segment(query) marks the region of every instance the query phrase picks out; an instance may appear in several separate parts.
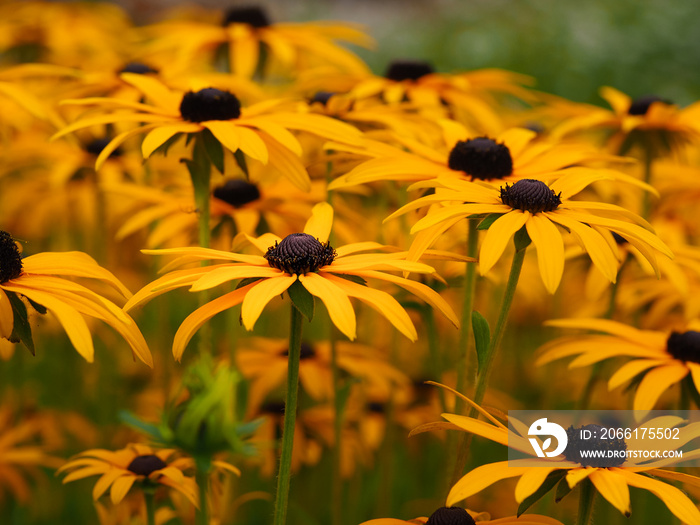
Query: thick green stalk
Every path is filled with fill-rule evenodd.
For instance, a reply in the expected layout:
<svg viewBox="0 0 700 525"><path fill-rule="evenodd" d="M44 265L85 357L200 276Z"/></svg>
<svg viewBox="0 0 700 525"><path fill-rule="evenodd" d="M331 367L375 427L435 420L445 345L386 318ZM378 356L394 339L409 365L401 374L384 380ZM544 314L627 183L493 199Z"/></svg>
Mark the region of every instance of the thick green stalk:
<svg viewBox="0 0 700 525"><path fill-rule="evenodd" d="M589 479L584 479L580 484L579 505L577 521L577 525L589 525L591 522L596 491L592 483Z"/></svg>
<svg viewBox="0 0 700 525"><path fill-rule="evenodd" d="M301 349L302 321L302 313L291 303L290 331L289 338L287 388L282 443L274 516L274 525L284 525L286 520L291 472L292 455L297 406L299 369Z"/></svg>
<svg viewBox="0 0 700 525"><path fill-rule="evenodd" d="M199 492L199 502L200 506L196 513L196 525L209 525L209 517L207 500L208 486L208 477L210 465L210 460L197 458L196 461L196 470L195 477Z"/></svg>
<svg viewBox="0 0 700 525"><path fill-rule="evenodd" d="M516 250L514 255L495 330L491 336L490 342L485 359L478 373L473 401L478 405L482 402L486 391L495 356L503 337L506 324L521 271L527 246L518 247L517 234L516 235ZM452 478L452 485L461 478L467 460L472 434L467 434L461 442ZM477 416L477 410L472 409L469 414L472 418Z"/></svg>
<svg viewBox="0 0 700 525"><path fill-rule="evenodd" d="M146 488L143 490L145 501L146 510L147 518L147 525L155 525L155 511L154 490L151 488Z"/></svg>

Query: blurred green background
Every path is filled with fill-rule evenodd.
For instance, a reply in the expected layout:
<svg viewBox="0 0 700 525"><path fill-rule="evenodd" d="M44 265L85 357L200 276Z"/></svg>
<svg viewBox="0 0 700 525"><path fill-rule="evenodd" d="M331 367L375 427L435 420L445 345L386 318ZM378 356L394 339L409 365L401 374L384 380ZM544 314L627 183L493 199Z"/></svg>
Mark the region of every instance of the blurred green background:
<svg viewBox="0 0 700 525"><path fill-rule="evenodd" d="M538 89L574 100L604 104L596 93L601 85L613 86L635 97L654 93L684 106L700 98L700 38L698 32L700 1L694 0L307 0L248 1L239 2L203 1L196 4L207 7L229 7L233 5L257 5L266 7L273 21L340 20L362 24L377 41L377 49L371 52L363 50L357 51L377 73L382 73L393 58L411 58L431 61L441 72L497 67L531 75L536 79ZM141 23L155 18L162 8L183 4L172 0L131 0L117 3L130 10Z"/></svg>

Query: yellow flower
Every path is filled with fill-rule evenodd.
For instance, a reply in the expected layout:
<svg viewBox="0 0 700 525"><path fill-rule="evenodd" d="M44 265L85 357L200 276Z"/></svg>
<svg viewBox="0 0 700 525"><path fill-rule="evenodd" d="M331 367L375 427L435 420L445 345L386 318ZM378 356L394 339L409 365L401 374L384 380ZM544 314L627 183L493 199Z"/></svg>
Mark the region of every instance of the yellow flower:
<svg viewBox="0 0 700 525"><path fill-rule="evenodd" d="M279 100L261 102L244 108L235 94L212 87L185 93L171 90L155 78L124 72L121 79L137 88L152 105L111 98L93 98L66 100L64 104L95 106L108 113L79 119L55 135L54 139L82 128L113 123L128 122L140 123L136 128L120 133L103 149L96 161L97 170L117 147L130 137L148 132L141 145L142 157L147 158L172 138L180 134L194 134L209 131L224 148L234 153L240 151L249 157L274 168L304 191L308 191L310 183L305 167L299 158L302 154L301 144L289 130L301 130L332 140L352 144L358 142L360 132L350 125L319 115L289 111Z"/></svg>
<svg viewBox="0 0 700 525"><path fill-rule="evenodd" d="M6 488L19 503L28 503L31 499L31 489L22 474L32 474L36 475L37 467L55 467L61 464L61 460L46 454L46 447L42 442L41 435L45 421L38 417L31 417L17 422L13 416L13 412L6 404L0 407L0 487ZM2 504L4 491L0 490L0 504Z"/></svg>
<svg viewBox="0 0 700 525"><path fill-rule="evenodd" d="M691 323L685 331L664 332L638 329L615 321L599 319L560 319L546 322L551 326L566 328L595 330L601 334L559 338L540 348L536 364L541 365L566 357L577 357L569 364L570 368L586 366L615 357L633 358L620 367L609 380L607 387L611 390L635 378L643 377L636 388L633 406L634 410L645 411L653 409L660 396L672 386L681 382L687 376L691 377L696 389L700 391L700 323Z"/></svg>
<svg viewBox="0 0 700 525"><path fill-rule="evenodd" d="M661 499L671 512L685 523L700 525L700 511L690 499L679 489L655 478L677 480L695 486L700 486L700 478L662 469L678 460L670 458L639 464L620 458L614 466L585 466L571 459L560 456L556 458L527 458L486 464L474 469L461 478L450 490L446 504L451 506L503 479L520 478L515 489L515 499L519 504L537 491L551 473L561 472L563 481L571 489L584 480L590 480L599 493L622 513L629 517L631 511L629 486L647 490ZM489 421L453 414L442 414L449 423L433 423L414 429L413 434L439 428L458 429L480 436L532 456L533 450L528 438L528 425L513 418L508 418L508 427L469 399L459 395L479 411ZM679 427L684 421L680 418L673 418L673 422L664 421L664 425L679 428L679 439L673 442L674 450L695 439L700 433L697 423ZM642 450L646 446L639 440L629 439L625 445L627 450ZM683 459L697 456L697 451L688 453L684 450ZM650 428L656 424L655 419L642 425ZM540 462L542 466L533 466L534 462ZM620 446L617 441L613 446Z"/></svg>
<svg viewBox="0 0 700 525"><path fill-rule="evenodd" d="M57 473L70 472L63 480L63 484L95 475L101 476L93 488L93 499L97 500L109 489L111 500L114 504L121 502L136 481L143 486L162 485L170 487L184 494L194 505L198 507L198 494L195 480L185 475L183 470L193 467L193 460L189 458L173 458L175 449L165 449L155 450L143 444L132 444L123 449L115 451L94 449L83 452L60 468Z"/></svg>
<svg viewBox="0 0 700 525"><path fill-rule="evenodd" d="M43 313L47 311L51 312L63 327L76 350L90 363L94 358L94 347L89 328L83 316L88 316L104 321L117 331L131 347L133 355L152 368L153 364L152 356L142 335L134 321L124 311L109 300L81 285L58 276L83 277L97 279L109 285L127 298L132 295L115 276L100 266L89 256L80 252L67 252L63 253L45 252L22 258L15 242L7 232L0 231L0 337L25 344L33 351L31 332L27 319L27 307L20 297L26 298L33 308Z"/></svg>
<svg viewBox="0 0 700 525"><path fill-rule="evenodd" d="M613 110L592 107L584 114L570 118L553 130L553 136L562 137L573 132L601 128L613 129L614 135L608 140L614 150L627 149L629 145L623 144L626 139L636 133L640 133L650 139L645 143L658 149L671 149L683 143L700 139L700 101L683 109L657 96L647 95L634 100L627 95L611 87L604 86L600 90L600 94L608 103Z"/></svg>
<svg viewBox="0 0 700 525"><path fill-rule="evenodd" d="M458 319L446 301L426 285L387 273L385 271L402 271L433 274L435 269L422 263L405 261L405 252L379 254L358 253L385 248L374 242L357 243L333 249L328 242L334 210L325 202L316 205L303 233L292 234L282 239L270 233L249 241L264 255L251 255L198 248L186 248L159 250L145 250L144 253L180 255L167 268L193 262L210 259L227 261L226 263L171 272L148 285L134 295L124 307L128 310L170 290L186 286L192 291L206 290L233 280L245 279L247 284L206 304L187 317L176 333L173 348L174 357L179 360L189 340L202 324L221 311L242 303L242 323L251 331L268 302L291 287L301 285L305 291L321 300L328 310L332 322L351 340L356 337L356 320L350 297L358 298L382 314L402 333L412 340L417 338L416 330L407 313L390 294L356 282L371 278L390 282L406 289L439 310L458 327Z"/></svg>
<svg viewBox="0 0 700 525"><path fill-rule="evenodd" d="M208 22L173 20L146 27L142 32L150 41L144 45L145 56L157 56L177 71L190 71L206 57L211 58L217 48L222 44L227 46L230 72L237 76L249 78L255 74L261 60L261 50L267 54L268 59L282 66L286 72L303 69L315 65L333 66L342 70L357 72L364 72L368 69L361 60L349 51L335 44L334 40L342 40L366 47L372 46L372 40L359 29L348 24L322 22L308 23L271 23L267 14L258 7L234 7L224 13L221 22Z"/></svg>
<svg viewBox="0 0 700 525"><path fill-rule="evenodd" d="M643 219L617 206L600 202L576 201L570 198L589 184L608 177L593 171L584 175L573 173L564 175L549 185L539 180L521 179L511 185L507 183L499 189L489 185L447 178L416 184L412 187L437 187L437 194L420 198L398 210L390 218L427 205L440 204L414 225L410 233L423 232L417 236L410 250L410 258L415 259L445 231L462 219L481 214L489 214L494 221L489 226L480 248L479 269L484 276L500 258L513 235L524 227L536 249L540 274L547 290L553 294L560 283L564 267L564 244L561 231L557 225L572 233L577 242L589 255L593 263L609 281L615 282L618 268L617 252L599 230L608 230L622 236L642 253L656 269L655 250L673 258L672 253L665 244L646 228L652 229Z"/></svg>
<svg viewBox="0 0 700 525"><path fill-rule="evenodd" d="M491 520L489 513L479 513L461 508L452 506L439 508L429 517L420 517L409 520L403 520L388 518L375 519L364 522L360 525L436 525L449 523L451 525L486 525L490 524L507 525L563 525L558 520L544 516L538 515L527 514Z"/></svg>

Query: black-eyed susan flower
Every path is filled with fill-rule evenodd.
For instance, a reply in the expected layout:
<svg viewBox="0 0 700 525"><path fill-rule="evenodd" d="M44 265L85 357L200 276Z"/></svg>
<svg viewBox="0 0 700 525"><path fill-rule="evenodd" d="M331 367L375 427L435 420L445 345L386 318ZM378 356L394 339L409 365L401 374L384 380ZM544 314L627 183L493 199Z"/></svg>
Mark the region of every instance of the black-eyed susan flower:
<svg viewBox="0 0 700 525"><path fill-rule="evenodd" d="M347 124L319 115L295 112L282 101L265 101L244 108L234 93L212 87L184 93L170 89L156 79L125 72L121 79L137 88L150 103L137 103L111 98L94 98L67 100L65 104L95 106L102 114L81 118L56 134L55 138L86 127L115 123L142 123L135 128L122 132L109 142L97 158L96 165L98 169L117 147L132 136L147 133L141 145L142 155L147 158L172 138L182 134L198 134L206 130L211 133L222 147L234 153L239 150L250 158L272 167L288 178L297 186L306 191L310 186L308 174L300 159L303 147L289 130L302 130L334 141L357 143L360 135L357 129Z"/></svg>
<svg viewBox="0 0 700 525"><path fill-rule="evenodd" d="M681 480L692 485L700 485L700 478L663 469L678 460L669 458L644 463L636 463L622 455L595 463L581 458L580 447L568 446L562 455L552 458L534 458L533 449L528 438L528 425L509 417L507 427L494 416L464 397L487 421L451 413L441 415L449 422L436 426L415 429L414 433L437 428L458 429L499 443L533 457L486 464L472 470L460 479L450 490L446 502L449 507L504 479L519 478L515 491L515 500L520 503L537 491L550 474L560 472L561 480L571 489L585 480L590 480L597 491L615 507L628 517L631 513L629 487L636 487L650 492L660 498L671 512L684 522L695 524L700 523L700 511L690 499L679 489L658 479ZM666 420L663 424L679 428L679 439L665 445L675 450L697 437L700 430L696 424L684 425L683 418L675 418L673 422ZM595 440L596 444L606 450L642 450L646 448L642 440L631 439ZM653 419L640 426L652 428L657 422ZM533 466L533 462L541 462L541 466ZM684 458L693 457L684 453ZM576 435L573 431L570 440Z"/></svg>
<svg viewBox="0 0 700 525"><path fill-rule="evenodd" d="M698 118L700 114L700 103L697 102L683 109L663 98L655 95L645 95L635 99L611 87L605 86L600 89L600 96L610 104L611 110L593 107L586 113L570 118L553 130L553 135L560 137L574 132L595 129L610 129L614 134L607 140L614 151L626 150L637 142L654 154L671 150L689 141L696 142L700 137L700 126Z"/></svg>
<svg viewBox="0 0 700 525"><path fill-rule="evenodd" d="M193 466L193 459L184 457L175 457L175 449L154 449L144 444L132 444L123 449L115 451L100 449L94 449L83 452L60 468L57 473L67 473L62 483L66 483L96 475L100 476L92 491L93 499L97 500L109 490L111 501L116 504L121 502L135 483L142 487L162 485L167 486L182 493L196 506L198 505L197 487L194 479L185 475L183 471Z"/></svg>
<svg viewBox="0 0 700 525"><path fill-rule="evenodd" d="M94 361L94 349L91 333L83 316L93 317L106 323L116 330L130 346L133 354L149 366L153 366L152 356L142 335L132 318L108 299L79 284L64 278L64 276L96 279L107 284L127 298L132 295L115 276L100 266L89 255L79 252L43 252L22 259L16 243L8 232L0 231L0 336L15 342L22 342L33 351L31 332L27 319L27 306L20 298L26 298L33 309L43 313L50 311L63 327L76 350L89 362Z"/></svg>
<svg viewBox="0 0 700 525"><path fill-rule="evenodd" d="M392 148L386 145L368 150L367 156L373 157L331 183L328 189L335 189L377 181L390 180L410 182L448 178L464 180L490 182L496 184L524 179L553 180L566 173L578 173L582 175L605 172L607 176L634 184L639 184L634 178L615 170L584 167L587 162L609 159L610 157L583 143L578 144L536 141L537 133L526 128L511 128L491 137L487 136L469 138L466 128L458 123L444 119L440 121L446 148L440 149L399 139L402 144L402 148ZM343 145L333 145L334 149L343 150ZM355 148L352 152L363 154Z"/></svg>
<svg viewBox="0 0 700 525"><path fill-rule="evenodd" d="M358 298L387 318L398 330L412 340L417 338L415 327L403 307L388 293L359 283L356 279L377 279L398 285L412 293L440 311L458 327L459 323L451 308L441 296L426 285L391 274L386 271L402 271L432 274L435 270L426 264L405 260L405 252L381 253L361 253L384 248L381 244L371 242L357 243L334 249L328 242L333 216L333 208L325 202L316 205L302 233L294 233L282 239L272 234L247 239L264 255L252 255L199 248L183 248L144 251L148 253L180 256L167 269L187 263L210 259L228 261L223 264L173 271L146 286L132 297L124 307L128 310L170 290L187 286L193 291L206 290L227 282L240 279L250 280L245 285L210 302L188 316L177 331L173 346L173 355L179 360L193 334L210 318L222 311L242 303L241 319L246 329L251 330L267 304L292 286L301 286L311 295L317 297L324 303L334 324L352 341L356 335L356 320L350 297Z"/></svg>
<svg viewBox="0 0 700 525"><path fill-rule="evenodd" d="M146 27L142 32L148 40L144 46L144 55L167 60L175 70L188 71L206 61L213 62L215 51L220 46L225 46L228 53L228 68L234 75L249 78L261 69L260 61L265 60L270 65L282 66L284 74L294 73L313 66L331 66L339 70L354 72L366 72L367 68L361 60L351 52L336 44L337 39L365 47L372 46L372 40L357 27L347 24L328 22L294 23L273 23L263 8L250 6L237 6L229 9L223 13L215 12L205 20L173 20Z"/></svg>
<svg viewBox="0 0 700 525"><path fill-rule="evenodd" d="M489 514L484 512L479 513L459 507L453 506L448 507L442 507L434 511L430 517L420 517L408 520L404 520L389 518L382 518L370 520L362 523L361 525L471 525L479 524L484 525L492 524L505 525L513 524L530 525L561 525L561 522L555 519L541 515L525 514L518 516L494 519L492 520Z"/></svg>
<svg viewBox="0 0 700 525"><path fill-rule="evenodd" d="M641 330L615 321L600 319L560 319L546 322L551 326L570 329L593 330L599 334L581 335L556 339L541 347L536 363L540 366L565 357L576 357L568 366L575 368L589 365L615 357L631 358L616 370L608 382L608 388L612 390L634 379L641 379L635 390L633 406L634 410L645 411L652 410L663 393L689 376L696 389L700 392L700 322L690 323L685 330L673 331L663 331Z"/></svg>
<svg viewBox="0 0 700 525"><path fill-rule="evenodd" d="M474 216L489 215L496 219L490 225L480 248L479 268L482 275L486 274L500 258L513 235L523 227L537 250L540 274L547 290L553 294L559 285L564 269L564 252L563 231L571 232L578 243L589 255L593 263L609 281L615 282L618 268L616 252L599 230L607 230L622 236L638 249L655 268L655 251L669 257L674 256L667 246L650 231L651 227L643 219L620 207L602 202L576 201L571 198L592 182L606 178L603 174L592 172L583 176L577 173L563 175L551 184L532 179L521 179L512 184L506 183L498 189L492 186L468 181L444 178L417 184L412 187L437 187L437 193L416 200L400 209L389 218L426 205L439 204L413 226L411 233L426 231L417 237L410 251L412 257L417 257L443 233L461 219Z"/></svg>

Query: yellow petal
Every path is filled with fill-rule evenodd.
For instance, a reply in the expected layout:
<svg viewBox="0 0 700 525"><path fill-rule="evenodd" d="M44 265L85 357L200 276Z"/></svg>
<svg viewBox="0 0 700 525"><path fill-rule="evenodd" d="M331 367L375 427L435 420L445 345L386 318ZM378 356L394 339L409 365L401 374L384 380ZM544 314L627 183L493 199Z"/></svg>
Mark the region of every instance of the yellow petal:
<svg viewBox="0 0 700 525"><path fill-rule="evenodd" d="M239 141L240 139L239 149L252 158L258 160L264 164L268 164L269 154L265 143L256 132L246 127L238 126Z"/></svg>
<svg viewBox="0 0 700 525"><path fill-rule="evenodd" d="M556 469L554 468L535 467L524 473L518 482L515 489L515 498L518 503L522 503L525 499L539 489L544 482L548 475Z"/></svg>
<svg viewBox="0 0 700 525"><path fill-rule="evenodd" d="M566 476L566 480L570 488L574 488L578 483L585 479L598 469L587 467L585 468L576 468L569 470Z"/></svg>
<svg viewBox="0 0 700 525"><path fill-rule="evenodd" d="M263 118L254 118L241 119L241 123L257 128L269 136L269 138L275 141L301 158L303 152L302 147L297 138L284 127L274 123L268 122ZM262 137L264 141L264 136Z"/></svg>
<svg viewBox="0 0 700 525"><path fill-rule="evenodd" d="M201 277L191 286L190 291L194 292L208 289L233 280L245 278L261 277L262 278L275 277L284 273L279 270L271 267L263 267L247 265L244 264L240 266L232 265L226 265L208 272Z"/></svg>
<svg viewBox="0 0 700 525"><path fill-rule="evenodd" d="M628 486L624 477L618 474L618 469L599 469L591 474L589 477L595 487L601 495L626 516L629 517L631 512L630 497Z"/></svg>
<svg viewBox="0 0 700 525"><path fill-rule="evenodd" d="M136 480L136 476L131 475L125 475L115 480L111 487L110 491L110 495L112 503L116 504L120 503L129 491L133 484Z"/></svg>
<svg viewBox="0 0 700 525"><path fill-rule="evenodd" d="M99 499L112 484L115 480L122 476L127 475L134 476L126 473L124 470L118 468L113 468L106 472L97 482L93 488L93 499L95 500Z"/></svg>
<svg viewBox="0 0 700 525"><path fill-rule="evenodd" d="M537 251L538 264L541 276L546 288L550 294L554 294L561 280L564 268L564 244L560 233L556 226L546 217L541 214L534 214L526 223L526 229Z"/></svg>
<svg viewBox="0 0 700 525"><path fill-rule="evenodd" d="M508 243L513 236L527 221L531 216L529 212L523 212L519 210L513 210L497 219L489 228L483 240L479 258L479 268L481 275L485 275L496 263L503 253Z"/></svg>
<svg viewBox="0 0 700 525"><path fill-rule="evenodd" d="M217 140L227 149L234 153L239 149L241 140L239 132L242 128L229 121L208 121L202 122L203 126L210 130Z"/></svg>
<svg viewBox="0 0 700 525"><path fill-rule="evenodd" d="M7 339L10 337L13 331L14 321L14 316L11 304L8 297L3 290L0 290L0 337Z"/></svg>
<svg viewBox="0 0 700 525"><path fill-rule="evenodd" d="M177 111L182 101L182 94L171 90L156 78L152 76L133 73L123 73L119 76L125 81L138 89L145 95L148 100L156 106L172 112Z"/></svg>
<svg viewBox="0 0 700 525"><path fill-rule="evenodd" d="M241 314L243 323L247 330L252 330L256 322L266 305L276 296L281 294L289 288L297 279L297 275L292 275L282 274L282 275L254 283L246 295L243 301Z"/></svg>
<svg viewBox="0 0 700 525"><path fill-rule="evenodd" d="M193 133L201 131L204 128L199 124L193 123L181 122L175 124L160 126L154 129L147 134L144 139L141 146L142 154L144 158L150 157L153 152L176 134L181 133Z"/></svg>
<svg viewBox="0 0 700 525"><path fill-rule="evenodd" d="M331 319L337 328L351 340L354 340L356 336L356 320L354 310L347 294L338 286L329 280L316 273L309 273L304 275L300 275L299 279L303 286L313 295L320 298L325 305L329 313Z"/></svg>
<svg viewBox="0 0 700 525"><path fill-rule="evenodd" d="M306 169L296 154L272 138L262 135L261 137L266 146L269 153L269 165L279 172L283 176L287 178L298 188L306 192L310 191L311 187L311 183Z"/></svg>
<svg viewBox="0 0 700 525"><path fill-rule="evenodd" d="M627 484L633 486L647 490L655 495L662 500L669 510L684 523L697 525L700 524L700 512L693 502L679 489L663 482L623 469L615 469L626 480Z"/></svg>
<svg viewBox="0 0 700 525"><path fill-rule="evenodd" d="M483 465L471 471L463 477L453 486L448 495L446 505L453 506L457 503L477 493L495 483L501 480L520 476L531 470L532 467L511 467L508 462L504 461Z"/></svg>
<svg viewBox="0 0 700 525"><path fill-rule="evenodd" d="M665 361L660 360L638 359L626 363L617 370L610 378L608 382L608 389L612 390L625 383L641 373L653 367L663 364Z"/></svg>
<svg viewBox="0 0 700 525"><path fill-rule="evenodd" d="M647 411L652 410L660 396L669 388L673 385L681 381L689 372L686 366L679 363L658 367L648 372L644 377L637 388L636 394L634 399L633 410L641 412L639 418L644 417Z"/></svg>
<svg viewBox="0 0 700 525"><path fill-rule="evenodd" d="M173 343L173 355L176 360L180 361L189 341L200 327L215 315L242 302L247 293L256 283L252 283L224 295L207 303L193 312L182 322L175 335Z"/></svg>
<svg viewBox="0 0 700 525"><path fill-rule="evenodd" d="M333 219L334 212L332 206L326 202L320 202L313 207L311 216L306 223L303 232L317 239L322 243L327 242L330 235Z"/></svg>

